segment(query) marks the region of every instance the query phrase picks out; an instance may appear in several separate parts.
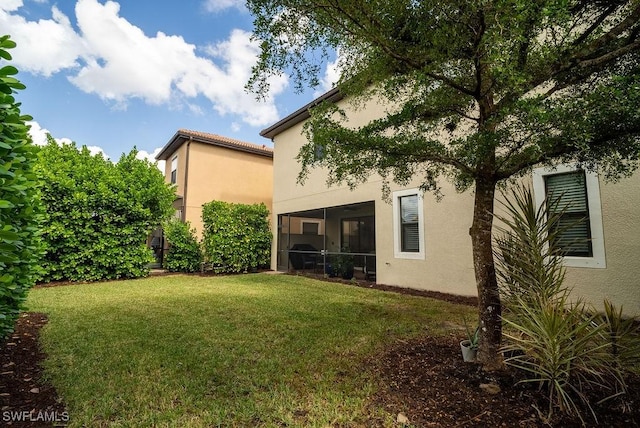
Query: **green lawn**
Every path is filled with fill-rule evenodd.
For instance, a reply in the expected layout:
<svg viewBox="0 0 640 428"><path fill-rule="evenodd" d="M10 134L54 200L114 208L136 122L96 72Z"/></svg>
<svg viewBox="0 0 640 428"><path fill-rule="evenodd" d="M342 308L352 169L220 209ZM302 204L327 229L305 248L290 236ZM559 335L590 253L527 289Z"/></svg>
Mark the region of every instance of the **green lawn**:
<svg viewBox="0 0 640 428"><path fill-rule="evenodd" d="M379 381L368 368L378 353L398 339L427 332L433 335L448 334L444 321L461 323L463 316L471 317L475 309L433 300L285 275L252 274L226 277L164 276L139 280L33 289L28 297L28 310L48 313L50 321L43 331L41 340L47 354L46 373L69 408L72 426L174 426L178 427L231 426L366 426L369 418L393 418L370 407L369 401Z"/></svg>

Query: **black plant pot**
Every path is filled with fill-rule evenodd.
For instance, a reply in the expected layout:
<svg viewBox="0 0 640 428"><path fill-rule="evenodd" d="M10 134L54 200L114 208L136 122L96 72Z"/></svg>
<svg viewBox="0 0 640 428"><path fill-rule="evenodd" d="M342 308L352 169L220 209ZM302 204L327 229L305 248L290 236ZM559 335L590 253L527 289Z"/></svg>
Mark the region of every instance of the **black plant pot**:
<svg viewBox="0 0 640 428"><path fill-rule="evenodd" d="M342 273L341 277L348 280L354 277L354 268L352 267L348 267L350 268L346 268L346 270Z"/></svg>

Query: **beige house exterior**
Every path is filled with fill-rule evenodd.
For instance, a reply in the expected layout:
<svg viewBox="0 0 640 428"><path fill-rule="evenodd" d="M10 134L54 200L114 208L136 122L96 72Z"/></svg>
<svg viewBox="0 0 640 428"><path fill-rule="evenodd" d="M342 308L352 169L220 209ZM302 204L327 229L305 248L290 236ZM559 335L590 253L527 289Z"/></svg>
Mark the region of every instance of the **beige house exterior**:
<svg viewBox="0 0 640 428"><path fill-rule="evenodd" d="M356 255L356 271L366 273L381 284L465 295L477 295L475 282L469 229L472 223L473 192L457 193L453 186L442 180L444 198L439 203L431 193L421 194L417 180L405 187L392 187L391 202L382 199L382 180L374 177L352 191L347 187L326 187L327 170L313 169L304 184L296 182L300 166L295 158L305 141L302 129L310 108L323 100L339 103L346 110L351 124L357 126L383 114L383 108L374 102L369 108L353 111L336 90L332 90L263 131L261 135L274 142L274 168L272 269L277 270L312 269L318 272L326 271L332 257L344 247ZM604 297L623 307L627 314L640 314L640 173L614 184L605 182L598 175L586 173L585 181L592 247L588 254L565 258L567 284L574 287L574 292L600 308ZM561 166L553 172L537 168L528 180L533 183L536 200L541 201L545 196L547 176L559 174L571 174L575 169L568 166ZM303 227L301 223L318 223L318 227L307 225Z"/></svg>
<svg viewBox="0 0 640 428"><path fill-rule="evenodd" d="M189 221L196 230L199 238L202 236L203 226L201 217L203 204L215 200L245 204L264 203L271 211L273 184L273 150L265 145L257 145L214 134L179 129L157 155L156 160L166 160L165 173L166 182L176 184L178 199L173 203L178 217L185 221Z"/></svg>

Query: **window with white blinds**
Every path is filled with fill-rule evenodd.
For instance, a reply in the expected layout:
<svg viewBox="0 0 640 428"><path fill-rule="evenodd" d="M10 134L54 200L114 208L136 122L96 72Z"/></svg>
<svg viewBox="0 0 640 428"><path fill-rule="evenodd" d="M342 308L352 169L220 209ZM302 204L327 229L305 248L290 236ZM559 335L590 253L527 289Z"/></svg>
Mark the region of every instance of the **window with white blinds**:
<svg viewBox="0 0 640 428"><path fill-rule="evenodd" d="M585 174L583 169L571 172L544 176L547 198L551 201L550 208L561 215L555 226L558 232L555 239L555 243L565 256L589 257L593 255L591 240L591 234L589 216L589 208Z"/></svg>
<svg viewBox="0 0 640 428"><path fill-rule="evenodd" d="M418 198L417 194L399 197L401 229L401 252L419 252L419 233L418 210Z"/></svg>
<svg viewBox="0 0 640 428"><path fill-rule="evenodd" d="M411 189L394 192L393 197L394 240L395 248L394 254L396 258L425 259L424 236L423 207L422 198L417 189Z"/></svg>
<svg viewBox="0 0 640 428"><path fill-rule="evenodd" d="M533 186L537 206L540 207L545 198L558 201L557 206L552 208L558 213L562 213L557 225L558 234L555 242L563 251L564 265L570 267L599 268L606 268L605 245L599 180L597 173L580 169L573 165L559 165L553 168L536 168L533 172Z"/></svg>

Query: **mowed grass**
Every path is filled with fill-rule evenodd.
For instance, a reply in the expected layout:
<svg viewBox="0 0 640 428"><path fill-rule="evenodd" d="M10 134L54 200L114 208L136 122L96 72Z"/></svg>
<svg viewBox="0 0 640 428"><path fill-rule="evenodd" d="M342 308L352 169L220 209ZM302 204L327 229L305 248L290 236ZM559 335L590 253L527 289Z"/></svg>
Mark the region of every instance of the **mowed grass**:
<svg viewBox="0 0 640 428"><path fill-rule="evenodd" d="M436 335L448 334L447 322L458 322L474 313L474 309L434 300L284 275L252 274L226 277L162 276L139 280L33 289L28 297L28 310L48 313L49 322L42 332L41 341L48 356L45 364L47 377L54 385L70 411L70 426L165 426L188 427L233 426L366 426L373 420L391 425L392 417L372 407L370 400L380 382L370 368L385 347L401 339L425 333Z"/></svg>

